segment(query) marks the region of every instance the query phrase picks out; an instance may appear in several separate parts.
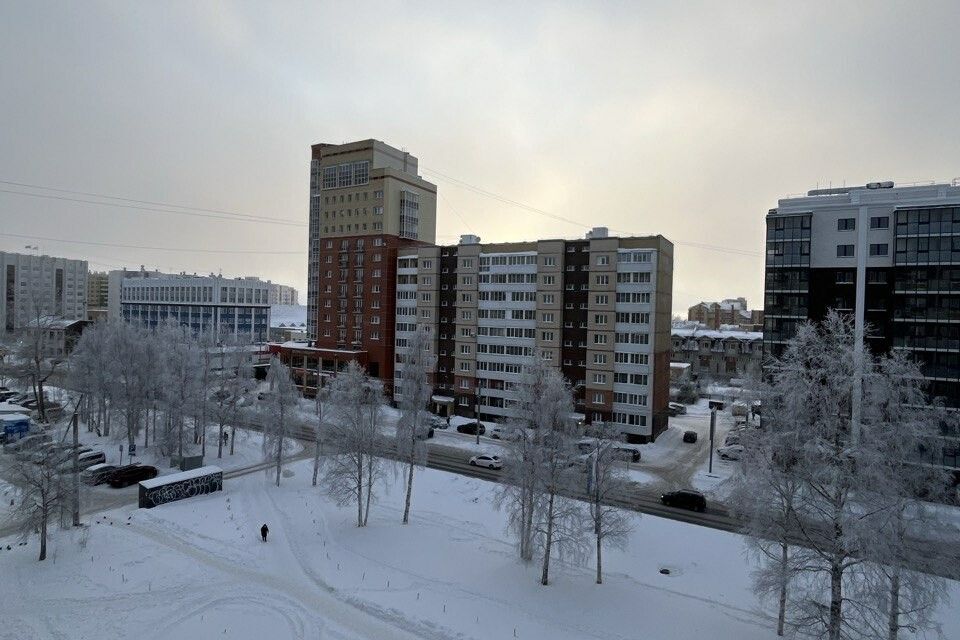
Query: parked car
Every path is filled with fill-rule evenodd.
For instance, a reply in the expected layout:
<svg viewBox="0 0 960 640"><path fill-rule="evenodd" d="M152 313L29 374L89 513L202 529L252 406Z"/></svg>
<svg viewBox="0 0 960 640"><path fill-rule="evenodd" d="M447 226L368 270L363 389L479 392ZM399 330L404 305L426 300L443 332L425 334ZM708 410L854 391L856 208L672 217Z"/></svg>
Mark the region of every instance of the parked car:
<svg viewBox="0 0 960 640"><path fill-rule="evenodd" d="M688 443L696 443L698 439L698 432L691 430L686 430L683 435L683 442Z"/></svg>
<svg viewBox="0 0 960 640"><path fill-rule="evenodd" d="M681 403L673 402L668 402L668 411L670 416L684 415L688 412L686 406Z"/></svg>
<svg viewBox="0 0 960 640"><path fill-rule="evenodd" d="M474 422L470 423L462 424L457 426L457 430L459 433L463 433L471 435L476 435L478 430L480 435L485 435L485 427L481 424Z"/></svg>
<svg viewBox="0 0 960 640"><path fill-rule="evenodd" d="M110 464L103 463L99 464L95 464L86 468L81 474L80 479L83 483L91 486L98 485L107 481L110 476L121 467Z"/></svg>
<svg viewBox="0 0 960 640"><path fill-rule="evenodd" d="M39 447L33 454L31 458L34 463L39 464L45 461L55 465L59 464L71 458L75 447L71 444L56 443L56 444L51 443L46 446ZM82 445L77 445L78 454L83 454L92 451L92 448Z"/></svg>
<svg viewBox="0 0 960 640"><path fill-rule="evenodd" d="M83 471L92 466L105 463L106 458L103 451L96 450L92 451L87 451L79 454L77 462L79 471ZM74 468L72 457L62 462L57 468L58 473L72 473Z"/></svg>
<svg viewBox="0 0 960 640"><path fill-rule="evenodd" d="M641 461L641 452L639 449L625 445L614 445L613 447L614 455L619 459L634 463L637 463Z"/></svg>
<svg viewBox="0 0 960 640"><path fill-rule="evenodd" d="M111 487L117 488L126 487L137 483L141 481L154 478L158 475L158 471L155 467L146 465L130 465L116 470L110 475L107 481Z"/></svg>
<svg viewBox="0 0 960 640"><path fill-rule="evenodd" d="M724 441L724 446L739 445L741 444L739 432L731 432L726 435Z"/></svg>
<svg viewBox="0 0 960 640"><path fill-rule="evenodd" d="M430 439L434 437L435 429L432 427L421 426L418 430L417 439L421 440Z"/></svg>
<svg viewBox="0 0 960 640"><path fill-rule="evenodd" d="M0 391L0 402L5 402L17 396L18 392L10 390L5 389L5 390Z"/></svg>
<svg viewBox="0 0 960 640"><path fill-rule="evenodd" d="M664 505L673 507L686 509L700 512L704 512L706 508L706 501L704 495L699 492L691 490L679 490L662 494L660 501Z"/></svg>
<svg viewBox="0 0 960 640"><path fill-rule="evenodd" d="M445 430L449 428L449 424L446 418L438 416L433 416L430 420L431 426L437 429Z"/></svg>
<svg viewBox="0 0 960 640"><path fill-rule="evenodd" d="M489 469L502 469L503 463L499 456L488 454L481 454L470 458L469 463L472 466L476 466L485 467Z"/></svg>
<svg viewBox="0 0 960 640"><path fill-rule="evenodd" d="M737 444L720 447L716 450L722 460L739 460L741 457L744 450L744 446Z"/></svg>
<svg viewBox="0 0 960 640"><path fill-rule="evenodd" d="M48 434L33 434L25 437L15 442L4 445L4 451L13 453L18 459L27 460L37 448L44 444L52 442L52 437Z"/></svg>

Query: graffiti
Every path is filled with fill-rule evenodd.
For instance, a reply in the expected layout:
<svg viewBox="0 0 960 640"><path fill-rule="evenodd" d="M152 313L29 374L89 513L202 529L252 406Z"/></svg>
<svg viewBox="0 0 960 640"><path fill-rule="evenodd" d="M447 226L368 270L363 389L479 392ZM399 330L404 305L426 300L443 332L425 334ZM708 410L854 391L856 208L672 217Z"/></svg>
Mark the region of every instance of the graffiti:
<svg viewBox="0 0 960 640"><path fill-rule="evenodd" d="M211 493L222 490L222 471L217 471L203 476L171 481L170 483L148 489L141 486L139 504L140 508L149 508L171 502Z"/></svg>

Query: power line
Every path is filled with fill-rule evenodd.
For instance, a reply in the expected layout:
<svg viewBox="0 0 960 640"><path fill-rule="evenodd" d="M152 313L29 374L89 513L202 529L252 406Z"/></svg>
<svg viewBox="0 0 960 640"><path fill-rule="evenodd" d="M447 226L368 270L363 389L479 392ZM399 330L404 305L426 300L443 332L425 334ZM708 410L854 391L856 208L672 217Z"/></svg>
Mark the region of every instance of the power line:
<svg viewBox="0 0 960 640"><path fill-rule="evenodd" d="M428 168L420 167L423 172L466 189L501 202L556 220L590 230L593 225L573 220L515 200ZM763 252L711 244L685 241L673 241L675 245L680 245L738 255L753 257L763 256ZM627 235L640 235L630 232L610 228L616 233Z"/></svg>
<svg viewBox="0 0 960 640"><path fill-rule="evenodd" d="M73 202L149 212L198 217L236 222L243 222L277 224L286 226L307 227L306 223L290 221L284 221L274 218L239 217L247 214L233 214L233 216L221 214L205 213L199 211L182 211L130 204L123 204L115 202L106 202L46 194L33 193L8 189L0 189L0 193L4 193L30 197Z"/></svg>
<svg viewBox="0 0 960 640"><path fill-rule="evenodd" d="M232 216L291 223L303 224L296 220L279 218L234 212L225 210L205 208L154 201L133 199L125 197L89 192L69 190L60 188L4 180L0 180L0 184L4 184L69 194L102 198L134 203L176 208L207 213L223 214Z"/></svg>
<svg viewBox="0 0 960 640"><path fill-rule="evenodd" d="M261 250L223 250L196 248L186 248L162 247L88 241L84 241L49 237L0 232L0 236L51 242L120 248L188 253L229 254L258 254L281 255L304 255L306 251L283 251Z"/></svg>

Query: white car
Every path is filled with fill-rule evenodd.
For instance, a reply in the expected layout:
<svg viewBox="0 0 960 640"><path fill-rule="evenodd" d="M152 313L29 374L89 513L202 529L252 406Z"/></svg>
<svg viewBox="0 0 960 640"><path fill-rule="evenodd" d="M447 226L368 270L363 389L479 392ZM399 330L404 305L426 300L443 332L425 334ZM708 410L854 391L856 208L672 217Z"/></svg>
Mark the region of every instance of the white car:
<svg viewBox="0 0 960 640"><path fill-rule="evenodd" d="M737 444L720 447L716 450L722 460L739 460L741 457L744 450L744 446Z"/></svg>
<svg viewBox="0 0 960 640"><path fill-rule="evenodd" d="M472 466L476 466L485 467L489 469L502 469L503 463L499 456L488 454L480 454L482 455L477 455L470 458L469 463Z"/></svg>

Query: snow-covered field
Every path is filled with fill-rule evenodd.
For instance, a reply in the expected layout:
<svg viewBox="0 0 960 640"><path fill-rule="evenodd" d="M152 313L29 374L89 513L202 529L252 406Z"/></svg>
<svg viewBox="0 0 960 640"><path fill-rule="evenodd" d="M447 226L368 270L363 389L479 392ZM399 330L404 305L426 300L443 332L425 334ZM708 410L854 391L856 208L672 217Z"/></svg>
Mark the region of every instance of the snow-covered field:
<svg viewBox="0 0 960 640"><path fill-rule="evenodd" d="M416 477L412 524L401 525L402 494L399 488L379 498L366 529L355 528L355 510L336 507L310 485L310 462L292 464L293 474L277 489L268 474L258 473L225 482L225 492L146 510L127 507L95 516L85 532L55 532L49 561L36 563L36 542L0 552L0 598L5 603L1 638L231 638L235 639L336 638L341 640L406 638L639 639L688 639L743 640L776 638L767 610L761 610L749 588L749 567L739 536L648 516L637 517L627 550L605 553L606 579L604 585L594 585L592 567L558 562L550 587L538 585L538 567L520 565L504 530L505 516L491 506L492 483L428 470ZM960 612L955 608L939 612L945 638L960 638ZM269 542L260 543L258 529L264 521L271 527ZM960 584L951 584L955 602L960 595Z"/></svg>

